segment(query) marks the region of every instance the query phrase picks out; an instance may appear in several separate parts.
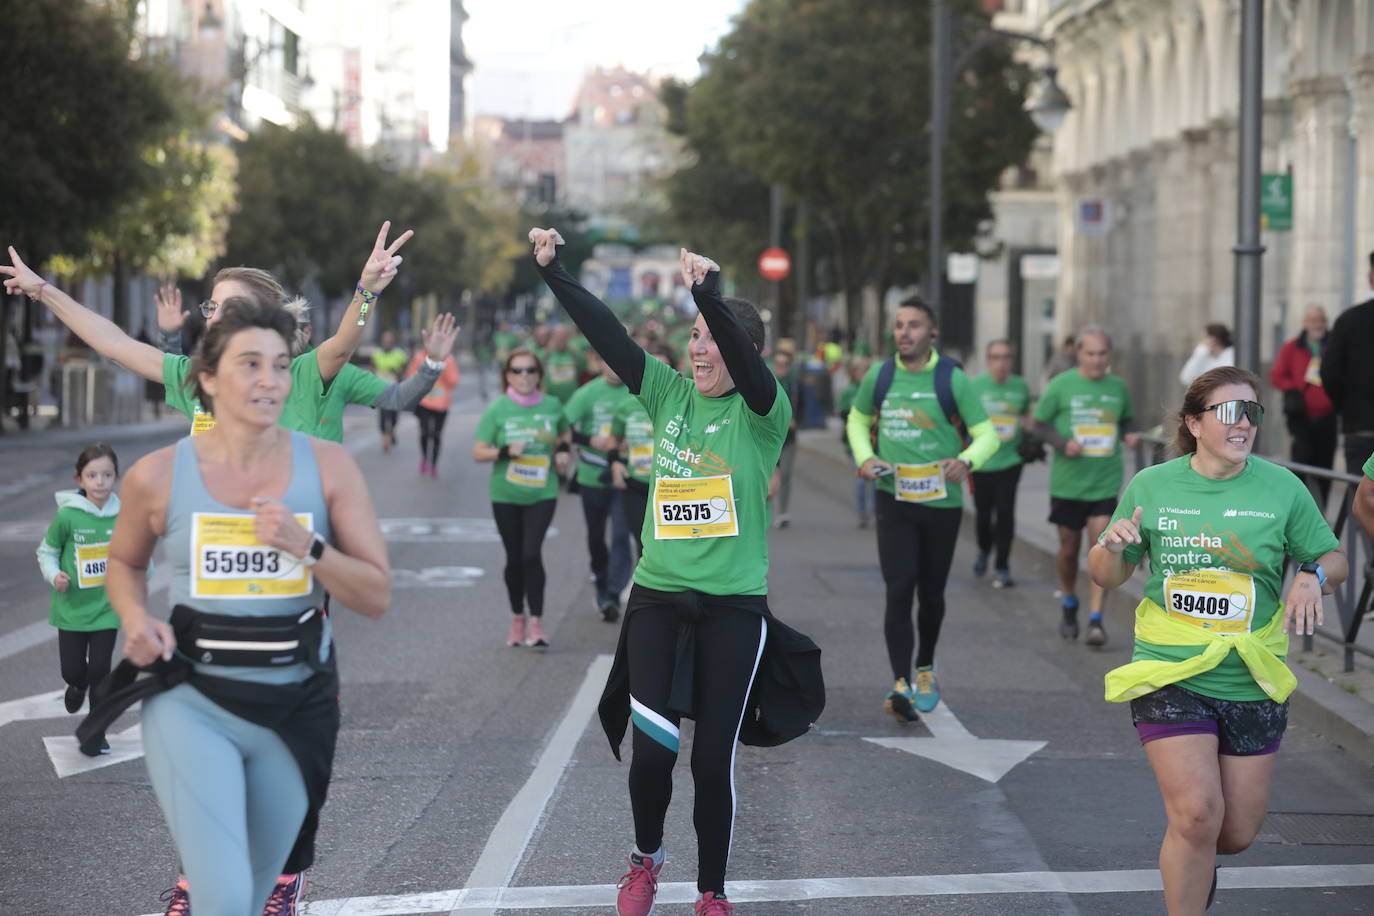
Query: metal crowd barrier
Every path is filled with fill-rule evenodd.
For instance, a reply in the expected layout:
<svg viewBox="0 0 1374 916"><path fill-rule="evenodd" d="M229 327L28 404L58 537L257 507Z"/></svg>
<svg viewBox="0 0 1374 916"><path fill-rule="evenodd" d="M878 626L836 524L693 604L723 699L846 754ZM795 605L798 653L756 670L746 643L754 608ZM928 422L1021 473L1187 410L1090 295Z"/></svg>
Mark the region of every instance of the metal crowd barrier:
<svg viewBox="0 0 1374 916"><path fill-rule="evenodd" d="M1316 635L1342 645L1344 652L1344 672L1354 671L1355 653L1374 659L1374 651L1356 644L1362 621L1374 615L1374 547L1353 515L1353 500L1362 476L1298 463L1271 456L1260 456L1297 474L1308 482L1311 490L1315 480L1323 479L1331 482L1328 504L1333 496L1339 495L1340 505L1332 529L1345 553L1351 574L1332 596L1339 612L1340 628L1335 631L1328 625L1317 628ZM1157 436L1142 433L1140 443L1133 452L1137 470L1168 460L1171 442ZM1302 652L1312 652L1315 637L1308 635L1302 638ZM1291 560L1286 559L1283 577L1285 595L1290 574Z"/></svg>

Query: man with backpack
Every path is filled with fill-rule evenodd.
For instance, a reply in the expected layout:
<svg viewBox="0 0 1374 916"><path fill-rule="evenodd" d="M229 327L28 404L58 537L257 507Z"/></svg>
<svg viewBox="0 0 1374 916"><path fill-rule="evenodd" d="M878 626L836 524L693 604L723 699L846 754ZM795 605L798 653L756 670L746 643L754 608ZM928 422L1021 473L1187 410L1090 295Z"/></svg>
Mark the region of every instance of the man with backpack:
<svg viewBox="0 0 1374 916"><path fill-rule="evenodd" d="M1112 343L1106 330L1093 326L1082 329L1076 337L1077 367L1050 380L1034 412L1036 434L1055 449L1050 474L1050 522L1057 526L1059 538L1057 564L1062 594L1060 634L1064 640L1076 640L1079 636L1077 586L1079 553L1082 549L1083 528L1087 527L1089 545L1095 544L1109 523L1115 509L1123 477L1121 440L1134 449L1138 442L1127 384L1109 371ZM1098 648L1107 642L1102 613L1105 590L1090 582L1090 614L1085 643Z"/></svg>
<svg viewBox="0 0 1374 916"><path fill-rule="evenodd" d="M848 440L862 478L878 481L875 505L880 566L886 586L885 639L895 684L885 697L884 708L900 722L917 721L918 711L929 712L939 703L940 692L935 673L934 653L945 611L944 591L962 517L962 482L1000 447L996 432L958 363L932 349L937 319L928 304L913 296L897 307L894 331L896 356L870 368L856 394L847 419ZM911 677L912 657L919 634L914 683ZM913 597L919 601L915 632L912 620Z"/></svg>

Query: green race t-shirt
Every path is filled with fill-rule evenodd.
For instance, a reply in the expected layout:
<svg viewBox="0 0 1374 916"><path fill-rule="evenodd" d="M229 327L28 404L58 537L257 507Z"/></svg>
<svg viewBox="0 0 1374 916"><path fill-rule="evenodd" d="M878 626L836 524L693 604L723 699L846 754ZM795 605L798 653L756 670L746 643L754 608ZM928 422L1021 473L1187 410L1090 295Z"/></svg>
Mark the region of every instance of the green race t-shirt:
<svg viewBox="0 0 1374 916"><path fill-rule="evenodd" d="M1362 471L1364 476L1374 478L1374 455L1372 455L1363 466Z"/></svg>
<svg viewBox="0 0 1374 916"><path fill-rule="evenodd" d="M70 578L66 592L53 590L50 603L49 623L60 629L85 632L119 628L121 623L109 603L104 586L110 540L117 518L117 514L97 514L74 504L88 502L75 491L59 493L59 508L44 537L44 543L60 552L58 568Z"/></svg>
<svg viewBox="0 0 1374 916"><path fill-rule="evenodd" d="M1340 546L1304 484L1289 471L1253 455L1240 475L1220 481L1194 472L1188 455L1138 472L1127 487L1112 519L1129 518L1138 505L1144 509L1141 524L1142 543L1127 546L1124 560L1137 565L1148 555L1150 572L1143 594L1174 618L1210 630L1225 632L1230 628L1252 632L1261 629L1282 607L1282 568L1285 555L1300 563L1311 561ZM1180 686L1208 696L1232 700L1261 700L1268 696L1254 681L1238 652L1232 651L1216 668L1180 682ZM1205 636L1197 646L1161 646L1136 640L1133 660L1183 661L1203 652Z"/></svg>
<svg viewBox="0 0 1374 916"><path fill-rule="evenodd" d="M836 412L842 419L846 417L852 406L858 391L860 387L860 383L851 381L841 392L837 401Z"/></svg>
<svg viewBox="0 0 1374 916"><path fill-rule="evenodd" d="M507 357L519 344L519 336L509 331L495 331L492 336L495 360L499 363L503 363Z"/></svg>
<svg viewBox="0 0 1374 916"><path fill-rule="evenodd" d="M329 441L341 442L343 434L342 420L344 409L349 403L371 406L388 386L386 381L350 363L345 364L327 388L321 377L315 353L311 351L294 358L291 363L292 388L283 406L278 425ZM192 435L214 428L214 419L183 386L189 367L190 357L165 353L163 369L166 403L193 420Z"/></svg>
<svg viewBox="0 0 1374 916"><path fill-rule="evenodd" d="M1115 498L1120 490L1123 475L1120 444L1122 425L1133 417L1128 389L1120 377L1110 374L1097 381L1084 378L1078 368L1056 375L1048 384L1034 412L1035 420L1052 423L1061 436L1079 441L1082 451L1078 457L1070 458L1056 451L1051 466L1050 495L1056 498L1089 501Z"/></svg>
<svg viewBox="0 0 1374 916"><path fill-rule="evenodd" d="M779 386L770 412L762 417L750 410L738 392L717 399L699 394L693 381L646 354L643 383L638 396L650 417L655 431L654 482L642 534L643 554L633 580L644 587L666 591L694 590L713 595L767 594L769 512L766 491L791 419L791 404Z"/></svg>
<svg viewBox="0 0 1374 916"><path fill-rule="evenodd" d="M550 351L543 359L545 374L545 390L563 403L568 403L580 385L579 375L580 369L578 361L574 354L568 351Z"/></svg>
<svg viewBox="0 0 1374 916"><path fill-rule="evenodd" d="M622 401L612 421L612 434L623 441L619 451L630 477L647 485L652 483L655 439L653 425L647 410L637 397L629 396Z"/></svg>
<svg viewBox="0 0 1374 916"><path fill-rule="evenodd" d="M521 407L504 394L486 408L479 420L475 435L476 440L499 448L519 442L525 444L521 456L494 462L489 489L492 502L528 505L544 500L557 498L558 480L553 459L559 435L568 428L561 402L547 394L533 407Z"/></svg>
<svg viewBox="0 0 1374 916"><path fill-rule="evenodd" d="M895 466L893 474L877 479L877 489L896 497L895 486L900 484L903 494L902 501L934 507L959 507L963 505L961 485L946 483L937 463L944 459L957 457L964 448L957 431L949 421L939 403L934 384L934 369L940 357L933 349L925 368L918 372L907 371L898 359L891 386L882 405L878 425L877 454ZM971 428L987 420L984 410L962 369L954 368L951 377L951 386L960 416L967 427ZM850 406L862 415L873 416L875 387L883 363L877 363L865 376Z"/></svg>
<svg viewBox="0 0 1374 916"><path fill-rule="evenodd" d="M998 451L981 467L980 471L1000 471L1023 463L1018 450L1023 436L1020 419L1027 411L1030 399L1028 388L1022 377L1013 375L1002 385L998 385L989 373L985 373L970 380L970 385L996 430L1000 444Z"/></svg>
<svg viewBox="0 0 1374 916"><path fill-rule="evenodd" d="M633 398L624 384L611 385L601 376L578 388L563 412L570 428L587 436L612 435L615 415L626 399ZM577 481L580 486L603 489L611 486L601 481L601 475L607 471L606 453L586 445L578 445Z"/></svg>

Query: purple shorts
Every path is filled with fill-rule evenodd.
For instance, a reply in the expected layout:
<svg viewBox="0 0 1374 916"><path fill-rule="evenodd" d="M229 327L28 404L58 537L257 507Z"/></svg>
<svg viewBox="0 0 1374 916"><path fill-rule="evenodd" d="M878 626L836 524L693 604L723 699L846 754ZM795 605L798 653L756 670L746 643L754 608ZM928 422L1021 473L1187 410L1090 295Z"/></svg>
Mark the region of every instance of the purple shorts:
<svg viewBox="0 0 1374 916"><path fill-rule="evenodd" d="M1142 745L1161 738L1194 734L1217 735L1219 753L1228 756L1258 756L1276 753L1286 729L1288 704L1270 700L1242 701L1224 700L1206 696L1175 685L1170 685L1131 701L1132 714Z"/></svg>

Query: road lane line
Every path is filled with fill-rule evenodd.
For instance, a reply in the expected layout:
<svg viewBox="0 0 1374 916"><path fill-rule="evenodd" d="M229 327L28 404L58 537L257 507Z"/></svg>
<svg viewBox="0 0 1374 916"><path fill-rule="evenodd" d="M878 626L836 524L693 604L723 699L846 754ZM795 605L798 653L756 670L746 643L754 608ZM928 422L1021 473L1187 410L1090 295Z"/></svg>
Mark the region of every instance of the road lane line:
<svg viewBox="0 0 1374 916"><path fill-rule="evenodd" d="M887 898L992 894L1069 894L1158 893L1163 889L1157 869L1061 872L1052 871L754 881L730 880L727 887L732 903L752 903L861 898ZM303 916L403 916L446 912L463 916L484 910L556 910L579 907L609 908L614 897L615 885L570 886L481 887L404 895L389 895L306 902ZM1219 869L1219 890L1233 890L1361 887L1374 885L1374 864L1322 865L1226 867ZM697 897L695 882L660 883L657 904L689 904Z"/></svg>
<svg viewBox="0 0 1374 916"><path fill-rule="evenodd" d="M57 630L44 619L23 626L0 637L0 661L56 638Z"/></svg>
<svg viewBox="0 0 1374 916"><path fill-rule="evenodd" d="M526 782L509 804L493 830L465 885L469 887L501 889L508 885L525 853L531 839L583 733L591 722L611 668L612 655L600 655L591 662L584 679ZM472 904L468 893L462 893L452 904L452 913L495 912L491 904ZM354 909L339 910L339 916L354 916Z"/></svg>

